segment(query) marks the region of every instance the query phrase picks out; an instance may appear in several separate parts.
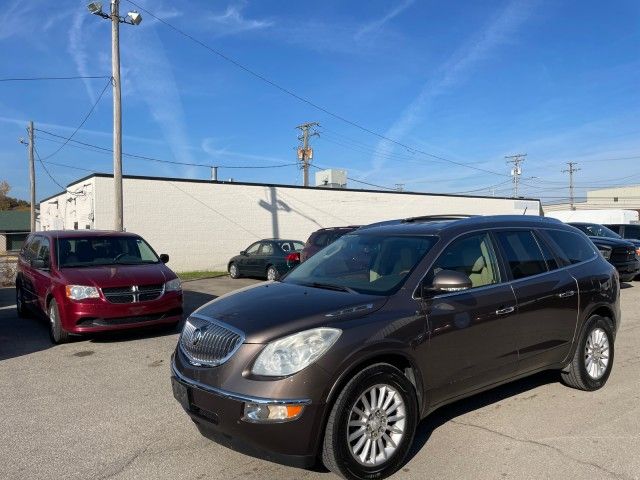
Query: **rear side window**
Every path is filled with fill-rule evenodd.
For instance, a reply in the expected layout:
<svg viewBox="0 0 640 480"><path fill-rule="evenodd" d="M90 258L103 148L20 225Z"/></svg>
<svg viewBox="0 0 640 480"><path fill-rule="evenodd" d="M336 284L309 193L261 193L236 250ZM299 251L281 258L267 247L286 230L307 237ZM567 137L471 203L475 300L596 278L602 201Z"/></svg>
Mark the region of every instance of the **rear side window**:
<svg viewBox="0 0 640 480"><path fill-rule="evenodd" d="M608 228L616 233L621 234L621 226L619 225L606 225Z"/></svg>
<svg viewBox="0 0 640 480"><path fill-rule="evenodd" d="M326 246L329 242L328 241L329 234L325 232L324 232L317 234L313 240L313 245L318 247L322 247Z"/></svg>
<svg viewBox="0 0 640 480"><path fill-rule="evenodd" d="M547 272L547 261L534 236L533 232L524 230L525 231L498 232L497 235L501 246L505 256L505 259L514 279L519 279Z"/></svg>
<svg viewBox="0 0 640 480"><path fill-rule="evenodd" d="M589 240L575 233L566 231L556 230L545 230L545 231L557 245L562 254L569 263L574 264L590 260L594 258L597 254L595 248Z"/></svg>

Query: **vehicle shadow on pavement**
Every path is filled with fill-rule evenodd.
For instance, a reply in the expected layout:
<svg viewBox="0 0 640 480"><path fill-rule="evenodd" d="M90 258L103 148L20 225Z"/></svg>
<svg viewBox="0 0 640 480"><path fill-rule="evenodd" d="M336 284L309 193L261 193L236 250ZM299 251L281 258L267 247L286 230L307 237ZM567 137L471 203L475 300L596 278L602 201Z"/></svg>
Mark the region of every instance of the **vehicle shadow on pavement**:
<svg viewBox="0 0 640 480"><path fill-rule="evenodd" d="M620 284L620 288L622 289L633 288L634 286L633 284L625 282L621 282Z"/></svg>
<svg viewBox="0 0 640 480"><path fill-rule="evenodd" d="M187 317L195 310L206 303L216 298L218 296L197 291L184 290L184 311L182 320L177 326L165 327L160 326L137 330L128 330L100 333L102 334L95 334L91 336L91 341L100 343L117 342L136 340L153 337L158 337L175 334L180 332Z"/></svg>
<svg viewBox="0 0 640 480"><path fill-rule="evenodd" d="M499 402L542 386L559 381L559 371L546 371L531 376L452 403L441 408L432 413L418 425L413 444L405 462L408 463L422 449L436 429L460 416L491 405L499 406Z"/></svg>

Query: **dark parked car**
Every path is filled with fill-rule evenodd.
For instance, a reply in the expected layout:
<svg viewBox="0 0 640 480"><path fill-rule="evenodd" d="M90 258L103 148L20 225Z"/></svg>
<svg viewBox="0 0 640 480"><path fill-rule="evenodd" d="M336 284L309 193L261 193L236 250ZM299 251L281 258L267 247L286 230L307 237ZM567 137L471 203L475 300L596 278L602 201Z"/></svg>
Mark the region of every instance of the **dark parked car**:
<svg viewBox="0 0 640 480"><path fill-rule="evenodd" d="M240 252L240 254L230 259L228 263L228 272L233 279L243 276L265 277L269 280L275 280L287 272L298 263L300 250L304 247L303 242L296 240L264 239L251 244L247 249Z"/></svg>
<svg viewBox="0 0 640 480"><path fill-rule="evenodd" d="M68 342L71 334L77 334L135 328L154 325L177 325L182 318L183 298L180 279L165 264L170 258L166 255L158 256L148 243L139 236L126 232L86 231L47 231L30 234L19 256L16 284L16 303L19 316L23 316L30 310L43 314L48 318L51 338L54 343Z"/></svg>
<svg viewBox="0 0 640 480"><path fill-rule="evenodd" d="M606 224L604 226L613 231L619 235L623 238L629 240L640 243L640 224Z"/></svg>
<svg viewBox="0 0 640 480"><path fill-rule="evenodd" d="M320 229L312 233L305 244L300 256L300 262L304 262L314 255L323 248L332 243L342 236L359 228L359 226L348 226L344 227L336 227Z"/></svg>
<svg viewBox="0 0 640 480"><path fill-rule="evenodd" d="M540 217L498 216L452 220L407 219L363 227L344 236L290 272L283 281L257 285L214 300L193 313L186 322L171 362L173 393L204 435L228 446L278 462L308 467L320 458L329 469L349 479L384 478L401 467L411 447L418 422L440 406L525 375L548 369L558 370L565 384L584 391L603 387L612 369L615 335L620 323L619 282L616 272L584 234L557 221ZM358 270L351 264L354 257L369 256L369 262L357 262Z"/></svg>
<svg viewBox="0 0 640 480"><path fill-rule="evenodd" d="M640 240L626 240L616 233L604 226L599 224L587 223L569 223L584 232L597 247L605 258L616 267L623 282L628 282L634 279L640 272Z"/></svg>

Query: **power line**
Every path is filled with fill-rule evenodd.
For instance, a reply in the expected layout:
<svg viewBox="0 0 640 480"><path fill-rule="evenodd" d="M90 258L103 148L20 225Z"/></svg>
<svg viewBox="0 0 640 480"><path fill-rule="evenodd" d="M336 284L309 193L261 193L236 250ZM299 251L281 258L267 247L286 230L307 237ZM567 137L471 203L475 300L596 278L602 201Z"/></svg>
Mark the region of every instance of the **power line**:
<svg viewBox="0 0 640 480"><path fill-rule="evenodd" d="M55 77L22 77L4 78L0 78L0 82L8 82L31 81L48 81L67 80L90 79L111 79L111 77L102 75L103 76L77 76Z"/></svg>
<svg viewBox="0 0 640 480"><path fill-rule="evenodd" d="M111 77L110 77L97 99L93 104L78 126L73 132L57 150L45 157L44 160L48 159L54 156L62 150L72 138L82 127L91 115L112 81Z"/></svg>
<svg viewBox="0 0 640 480"><path fill-rule="evenodd" d="M270 165L217 165L201 163L185 162L175 161L157 158L143 155L127 153L123 152L122 155L126 157L142 160L170 164L208 168L216 167L230 169L267 169L294 166L298 163L286 163ZM103 153L108 154L113 152L113 149L65 137L42 129L34 129L37 131L61 139L72 142L70 146L77 148L83 148L77 145L72 145L75 143L85 147L84 149L96 153ZM55 140L43 137L43 140L55 142Z"/></svg>
<svg viewBox="0 0 640 480"><path fill-rule="evenodd" d="M252 76L262 81L288 95L328 115L378 138L394 144L405 149L411 153L416 153L452 164L501 176L509 176L502 173L497 172L448 159L410 146L399 141L388 137L372 130L339 114L333 112L281 85L230 57L170 23L159 17L131 0L126 0L131 4L166 26L240 69Z"/></svg>
<svg viewBox="0 0 640 480"><path fill-rule="evenodd" d="M34 143L34 150L39 161L43 169L49 178L60 188L65 191L67 191L66 187L62 186L52 175L47 168L40 155Z"/></svg>

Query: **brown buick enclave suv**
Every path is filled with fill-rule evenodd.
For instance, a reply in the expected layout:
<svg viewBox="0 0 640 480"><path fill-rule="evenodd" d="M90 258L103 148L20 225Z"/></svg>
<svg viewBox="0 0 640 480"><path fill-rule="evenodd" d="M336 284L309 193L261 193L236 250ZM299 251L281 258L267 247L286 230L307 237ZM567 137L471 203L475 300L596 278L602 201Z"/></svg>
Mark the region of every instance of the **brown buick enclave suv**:
<svg viewBox="0 0 640 480"><path fill-rule="evenodd" d="M383 478L400 469L410 448L418 422L440 406L534 372L555 368L566 385L583 390L596 390L606 383L613 365L615 335L620 323L619 284L617 273L582 232L557 221L540 217L506 216L462 218L441 216L413 218L370 225L341 237L277 282L262 283L221 297L198 309L186 322L172 361L172 392L204 435L232 448L274 461L306 467L321 459L327 468L348 479Z"/></svg>

